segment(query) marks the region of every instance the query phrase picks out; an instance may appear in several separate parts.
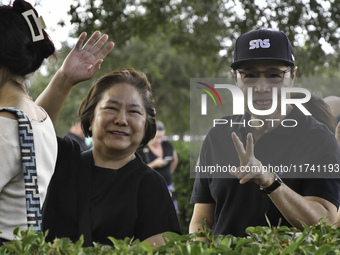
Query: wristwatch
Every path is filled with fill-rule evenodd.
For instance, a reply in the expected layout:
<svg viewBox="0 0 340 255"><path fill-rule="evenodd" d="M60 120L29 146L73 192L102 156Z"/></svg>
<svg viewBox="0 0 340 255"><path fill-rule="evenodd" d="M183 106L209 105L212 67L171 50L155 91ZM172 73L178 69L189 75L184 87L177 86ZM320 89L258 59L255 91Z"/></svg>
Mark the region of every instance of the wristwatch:
<svg viewBox="0 0 340 255"><path fill-rule="evenodd" d="M260 190L264 192L265 194L269 194L271 193L279 187L280 187L283 182L282 181L279 176L275 173L273 172L274 177L274 181L269 187L265 188L264 188L260 186Z"/></svg>

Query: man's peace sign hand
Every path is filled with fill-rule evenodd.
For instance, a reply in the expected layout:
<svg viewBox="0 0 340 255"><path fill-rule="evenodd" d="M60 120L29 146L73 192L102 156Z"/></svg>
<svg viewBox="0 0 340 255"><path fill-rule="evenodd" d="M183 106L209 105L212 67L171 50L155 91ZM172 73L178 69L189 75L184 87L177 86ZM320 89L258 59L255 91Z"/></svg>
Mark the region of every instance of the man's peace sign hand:
<svg viewBox="0 0 340 255"><path fill-rule="evenodd" d="M239 158L240 163L240 167L237 168L237 171L230 173L240 180L240 184L243 184L249 181L253 181L257 184L263 187L267 187L274 181L274 177L271 173L264 171L262 164L254 155L253 135L250 133L247 134L246 144L246 148L245 150L243 144L234 131L231 135L236 150Z"/></svg>

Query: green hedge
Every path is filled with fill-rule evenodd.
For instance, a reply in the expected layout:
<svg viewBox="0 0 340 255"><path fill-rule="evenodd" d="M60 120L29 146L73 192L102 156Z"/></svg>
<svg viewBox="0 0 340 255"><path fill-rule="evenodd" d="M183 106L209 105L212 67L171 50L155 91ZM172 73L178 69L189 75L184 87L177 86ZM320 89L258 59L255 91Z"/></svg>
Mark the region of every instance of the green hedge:
<svg viewBox="0 0 340 255"><path fill-rule="evenodd" d="M183 233L188 233L188 229L193 210L193 206L190 202L190 198L192 191L194 180L193 178L190 178L190 143L182 141L172 142L173 145L178 155L178 164L176 169L172 177L174 183L179 211L178 213L178 217Z"/></svg>
<svg viewBox="0 0 340 255"><path fill-rule="evenodd" d="M333 228L321 222L311 227L304 225L303 231L282 226L275 227L248 227L246 232L249 236L242 238L229 235L225 236L211 236L209 230L203 228L201 232L189 235L179 235L174 233L168 232L164 234L166 245L159 247L153 247L148 244L127 238L123 240L117 240L113 238L109 238L112 242L112 246L96 244L92 247L82 248L83 241L82 236L74 245L68 238L57 239L52 242L45 242L45 234L29 230L24 231L14 230L16 240L10 241L0 247L0 254L30 254L34 255L41 254L72 254L76 255L85 254L105 254L109 255L114 254L152 254L195 255L224 254L228 255L241 254L312 254L320 255L327 254L340 254L340 228ZM197 237L206 237L210 242L208 243L197 241Z"/></svg>
<svg viewBox="0 0 340 255"><path fill-rule="evenodd" d="M82 236L77 243L72 243L68 238L56 239L53 243L45 242L45 234L29 230L25 231L21 231L17 229L13 232L17 239L7 243L0 247L0 255L5 254L100 254L180 254L191 254L195 255L206 254L309 254L340 254L340 228L333 228L324 224L321 219L318 224L311 227L304 225L303 231L283 226L271 226L268 221L268 227L248 227L246 231L248 236L244 238L236 237L230 235L210 236L210 230L203 228L201 232L192 234L188 234L188 228L193 209L193 205L189 204L194 179L190 178L190 162L196 162L197 156L190 155L190 144L185 142L172 142L179 156L179 162L176 170L173 176L173 180L175 185L179 210L178 216L184 235L179 235L169 232L164 235L166 239L166 245L156 248L144 243L128 238L121 240L117 240L113 238L109 238L112 242L113 246L105 246L96 243L94 247L82 248L83 241ZM198 237L206 237L211 243L196 241Z"/></svg>

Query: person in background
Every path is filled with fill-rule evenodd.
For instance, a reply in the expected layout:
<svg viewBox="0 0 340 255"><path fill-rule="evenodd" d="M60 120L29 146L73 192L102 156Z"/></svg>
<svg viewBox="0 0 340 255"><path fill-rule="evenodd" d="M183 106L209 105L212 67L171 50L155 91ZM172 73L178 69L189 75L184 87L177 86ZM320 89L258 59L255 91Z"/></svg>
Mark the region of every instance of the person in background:
<svg viewBox="0 0 340 255"><path fill-rule="evenodd" d="M340 120L340 97L336 96L328 96L324 98L324 100L329 106L333 115L334 115L337 121L337 124Z"/></svg>
<svg viewBox="0 0 340 255"><path fill-rule="evenodd" d="M302 104L305 106L305 107L312 115L316 120L326 125L330 131L334 134L335 133L336 123L336 118L332 114L330 106L325 102L323 98L321 93L317 92L311 94L311 99L307 102ZM303 98L303 94L299 93L291 93L291 98Z"/></svg>
<svg viewBox="0 0 340 255"><path fill-rule="evenodd" d="M65 135L67 136L75 141L79 144L81 150L84 151L91 149L91 146L88 146L86 143L84 134L81 126L81 122L79 118L76 118L68 133Z"/></svg>
<svg viewBox="0 0 340 255"><path fill-rule="evenodd" d="M38 69L46 58L54 55L55 51L54 45L45 31L43 19L38 14L31 4L22 0L15 0L12 5L0 5L0 12L0 126L0 237L0 245L5 241L13 239L13 230L17 227L24 231L32 225L34 230L41 231L41 207L45 200L48 186L53 173L57 155L57 143L55 131L50 118L44 109L35 104L28 93L26 84L28 77ZM32 189L36 191L32 195ZM32 27L36 28L35 32Z"/></svg>
<svg viewBox="0 0 340 255"><path fill-rule="evenodd" d="M156 121L157 131L155 137L149 141L149 143L144 148L140 148L137 152L141 157L146 164L156 171L161 174L166 182L169 191L172 197L176 209L178 212L178 207L176 199L174 185L172 179L172 175L174 172L178 163L178 158L177 153L170 142L164 140L164 138L166 131L164 124L158 120Z"/></svg>
<svg viewBox="0 0 340 255"><path fill-rule="evenodd" d="M51 181L44 206L43 217L43 231L50 230L46 240L52 240L57 237L68 237L75 242L84 234L84 246L91 246L94 242L111 245L110 236L117 239L134 238L155 245L164 245L163 232L169 231L181 233L175 209L165 183L162 176L143 163L136 153L137 148L144 146L153 138L156 132L154 102L150 83L144 73L130 68L125 68L114 71L103 76L94 84L81 104L78 112L84 134L93 138L93 149L83 152L75 141L67 137L62 138L58 137L58 156L54 175ZM92 77L94 73L88 74L88 68L94 66L98 69L102 59L113 49L113 44L109 43L100 51L108 37L104 35L96 42L100 33L96 31L84 46L85 33L80 36L76 45L48 86L36 100L37 104L43 106L56 124L59 113L66 98L72 87L81 81ZM92 64L87 63L92 59Z"/></svg>
<svg viewBox="0 0 340 255"><path fill-rule="evenodd" d="M328 96L324 98L324 101L328 104L333 115L336 120L335 135L337 141L340 147L340 97L336 96ZM337 222L336 227L340 227L340 210L338 210L337 217Z"/></svg>
<svg viewBox="0 0 340 255"><path fill-rule="evenodd" d="M336 96L328 96L324 98L324 101L328 104L330 108L332 113L336 119L337 124L335 130L335 136L337 140L339 145L340 145L340 97ZM339 219L340 221L340 217L339 215Z"/></svg>

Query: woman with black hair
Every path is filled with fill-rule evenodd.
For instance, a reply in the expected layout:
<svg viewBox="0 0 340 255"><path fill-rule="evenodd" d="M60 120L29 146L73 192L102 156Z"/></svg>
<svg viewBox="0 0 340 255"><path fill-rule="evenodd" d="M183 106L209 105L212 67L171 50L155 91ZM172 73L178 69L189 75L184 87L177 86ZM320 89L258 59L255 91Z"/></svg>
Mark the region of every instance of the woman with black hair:
<svg viewBox="0 0 340 255"><path fill-rule="evenodd" d="M44 29L45 25L43 20L29 2L22 0L15 0L12 5L0 5L0 127L0 246L4 241L13 239L13 230L17 227L24 230L31 226L33 230L42 231L42 206L46 199L47 190L54 171L57 158L57 140L51 116L42 108L33 102L27 91L26 83L28 76L37 70L44 60L55 53L55 47ZM93 44L99 37L98 31L88 41L85 45L92 45L91 53L85 54L73 51L73 55L78 56L77 60L81 59L80 63L86 67L86 74L82 80L91 78L99 69L102 60L113 47L112 43L100 50L107 40L107 36L102 36L97 43ZM83 42L86 36L85 32L81 37Z"/></svg>
<svg viewBox="0 0 340 255"><path fill-rule="evenodd" d="M45 200L47 188L53 172L57 154L57 141L53 125L47 113L33 102L27 91L26 78L40 67L44 59L54 54L55 48L44 29L43 21L31 4L21 0L15 0L12 6L0 6L0 126L0 164L1 168L0 175L0 232L0 242L13 238L13 231L17 226L22 230L27 229L31 224L35 230L41 230L41 206Z"/></svg>

